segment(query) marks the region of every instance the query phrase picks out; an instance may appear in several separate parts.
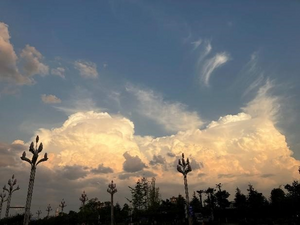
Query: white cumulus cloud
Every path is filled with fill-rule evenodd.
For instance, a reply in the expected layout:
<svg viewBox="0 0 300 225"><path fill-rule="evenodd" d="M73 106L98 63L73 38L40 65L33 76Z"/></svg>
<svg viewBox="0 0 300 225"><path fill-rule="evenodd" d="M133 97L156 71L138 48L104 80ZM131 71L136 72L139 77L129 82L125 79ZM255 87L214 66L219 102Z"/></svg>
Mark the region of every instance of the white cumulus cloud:
<svg viewBox="0 0 300 225"><path fill-rule="evenodd" d="M20 55L23 73L19 72L19 60L17 55L14 50L14 48L10 40L10 35L8 29L8 25L0 21L0 81L8 83L12 85L26 85L34 83L32 76L37 74L44 75L48 74L49 69L47 65L43 64L41 61L43 57L41 53L34 47L27 45L22 51Z"/></svg>
<svg viewBox="0 0 300 225"><path fill-rule="evenodd" d="M54 95L48 95L45 94L41 95L41 98L43 102L48 104L61 103L61 99L60 99Z"/></svg>
<svg viewBox="0 0 300 225"><path fill-rule="evenodd" d="M51 74L59 76L64 79L65 77L65 68L61 67L56 67L58 68L51 69Z"/></svg>
<svg viewBox="0 0 300 225"><path fill-rule="evenodd" d="M41 62L41 61L43 57L41 53L34 47L29 45L26 45L26 46L22 51L20 55L23 61L23 70L25 75L29 77L37 74L42 75L47 75L49 72L49 67Z"/></svg>
<svg viewBox="0 0 300 225"><path fill-rule="evenodd" d="M20 85L27 84L31 83L30 79L29 79L21 74L20 73L17 66L17 62L18 58L14 50L13 46L10 42L10 37L7 24L0 22L0 50L1 48L0 55L0 81L3 81Z"/></svg>
<svg viewBox="0 0 300 225"><path fill-rule="evenodd" d="M95 63L86 61L79 60L74 63L76 69L79 70L81 76L85 78L96 78L98 77L97 66Z"/></svg>
<svg viewBox="0 0 300 225"><path fill-rule="evenodd" d="M123 202L124 198L130 196L129 186L133 186L139 176L156 176L157 185L164 199L184 192L182 175L177 172L176 167L178 160L183 152L190 160L193 170L188 175L188 180L190 192L211 187L218 183L222 183L224 188L233 195L236 187L240 187L245 193L248 183L253 184L255 188L264 193L266 197L270 194L271 189L291 182L299 177L298 170L299 161L294 158L284 136L276 127L276 118L274 111L280 103L280 99L271 96L270 91L273 83L267 82L259 91L256 97L242 108L240 112L235 115L225 115L204 129L195 129L183 130L173 135L161 137L139 136L134 134L134 123L125 117L112 115L102 112L78 112L71 115L62 125L52 129L41 129L36 132L45 146L43 151L48 153L49 160L41 165L38 170L39 178L36 182L41 182L36 187L49 194L46 198L57 198L71 187L76 194L84 189L88 193L97 194L101 189L106 190L108 182L113 179L118 186L118 194L115 201ZM20 178L20 183L25 186L28 181L23 172L26 165L17 164L16 168L9 167L7 162L12 163L18 160L24 148L28 149L29 143L25 145L20 141L16 141L13 145L0 144L0 162L0 181L3 183L7 182L5 174L16 173ZM78 204L76 196L69 199L70 205Z"/></svg>

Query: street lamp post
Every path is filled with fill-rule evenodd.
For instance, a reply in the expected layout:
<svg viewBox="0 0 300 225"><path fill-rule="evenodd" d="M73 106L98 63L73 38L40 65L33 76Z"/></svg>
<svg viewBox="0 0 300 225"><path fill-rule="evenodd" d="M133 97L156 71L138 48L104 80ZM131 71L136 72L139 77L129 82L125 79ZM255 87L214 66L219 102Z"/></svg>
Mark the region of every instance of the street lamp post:
<svg viewBox="0 0 300 225"><path fill-rule="evenodd" d="M9 186L7 189L6 185L4 185L3 190L7 191L8 192L8 196L6 202L7 200L7 205L6 210L5 217L8 217L10 208L10 204L12 195L12 193L20 189L18 185L15 189L14 186L14 184L15 186L17 181L14 177L14 174L11 179L8 180L8 184Z"/></svg>
<svg viewBox="0 0 300 225"><path fill-rule="evenodd" d="M33 192L34 183L36 170L38 164L40 163L48 160L47 153L44 154L44 158L43 158L38 161L39 154L43 149L43 145L41 142L38 148L37 145L38 147L39 137L38 135L36 138L36 145L34 148L34 143L32 142L29 148L29 150L33 155L31 161L30 159L26 157L26 155L25 150L23 153L21 158L22 160L27 162L31 165L31 169L29 183L27 195L27 197L25 209L25 213L24 218L23 225L28 225L30 218L30 211L31 203Z"/></svg>
<svg viewBox="0 0 300 225"><path fill-rule="evenodd" d="M42 212L43 211L39 210L35 213L38 215L38 220L40 218L40 214L42 214Z"/></svg>
<svg viewBox="0 0 300 225"><path fill-rule="evenodd" d="M82 203L82 208L84 206L86 201L88 201L88 198L84 190L83 193L82 193L80 198L79 199Z"/></svg>
<svg viewBox="0 0 300 225"><path fill-rule="evenodd" d="M115 224L114 223L114 209L113 200L113 196L117 191L115 182L114 184L112 180L111 182L108 186L107 192L110 193L111 197L111 225Z"/></svg>
<svg viewBox="0 0 300 225"><path fill-rule="evenodd" d="M0 221L1 219L2 208L3 202L7 201L5 200L6 194L4 191L4 188L3 191L0 195Z"/></svg>
<svg viewBox="0 0 300 225"><path fill-rule="evenodd" d="M50 211L52 211L52 210L50 203L47 207L46 212L47 210L47 218L49 218Z"/></svg>
<svg viewBox="0 0 300 225"><path fill-rule="evenodd" d="M63 198L59 206L61 208L61 212L63 212L65 207L67 206L64 199Z"/></svg>
<svg viewBox="0 0 300 225"><path fill-rule="evenodd" d="M177 171L183 174L184 179L184 183L186 198L186 215L188 218L189 225L192 225L192 220L191 216L188 211L190 207L189 202L189 194L188 190L187 175L192 169L189 162L189 159L187 158L186 162L184 158L184 153L182 153L182 157L181 161L180 159L178 160Z"/></svg>

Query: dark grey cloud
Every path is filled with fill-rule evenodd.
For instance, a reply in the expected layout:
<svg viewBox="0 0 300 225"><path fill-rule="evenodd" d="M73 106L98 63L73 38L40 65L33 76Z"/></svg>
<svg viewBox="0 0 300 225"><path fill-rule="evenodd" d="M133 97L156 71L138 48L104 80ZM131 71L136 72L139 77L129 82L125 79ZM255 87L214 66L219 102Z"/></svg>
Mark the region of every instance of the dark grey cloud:
<svg viewBox="0 0 300 225"><path fill-rule="evenodd" d="M138 156L132 156L127 153L129 152L125 152L123 155L125 159L124 164L123 162L123 167L124 171L129 172L136 172L141 170L148 167L146 167L146 166Z"/></svg>
<svg viewBox="0 0 300 225"><path fill-rule="evenodd" d="M190 163L192 170L196 170L199 169L204 168L204 164L202 162L198 162L194 159L193 159L189 161L191 162Z"/></svg>
<svg viewBox="0 0 300 225"><path fill-rule="evenodd" d="M0 141L0 167L13 166L18 165L21 161L20 156L21 158L22 152L26 150L26 148L23 144L19 144L15 143L11 144L1 143Z"/></svg>
<svg viewBox="0 0 300 225"><path fill-rule="evenodd" d="M218 178L232 178L237 176L233 174L218 174Z"/></svg>
<svg viewBox="0 0 300 225"><path fill-rule="evenodd" d="M113 169L109 167L105 167L102 162L101 164L99 164L97 169L92 169L91 172L97 174L102 174L113 173Z"/></svg>
<svg viewBox="0 0 300 225"><path fill-rule="evenodd" d="M122 180L125 180L131 177L144 177L148 178L149 177L155 177L158 175L154 173L154 172L146 170L142 170L144 171L140 171L132 173L125 173L119 174L118 178Z"/></svg>
<svg viewBox="0 0 300 225"><path fill-rule="evenodd" d="M169 152L168 151L167 156L171 157L175 157L176 155L173 153Z"/></svg>
<svg viewBox="0 0 300 225"><path fill-rule="evenodd" d="M166 162L165 158L160 155L154 155L152 160L150 161L150 165L165 164Z"/></svg>
<svg viewBox="0 0 300 225"><path fill-rule="evenodd" d="M71 180L76 180L80 178L83 178L87 176L88 172L84 167L76 165L72 166L67 166L63 167L61 171L59 171L64 178Z"/></svg>
<svg viewBox="0 0 300 225"><path fill-rule="evenodd" d="M259 177L266 178L275 176L275 174L263 174Z"/></svg>
<svg viewBox="0 0 300 225"><path fill-rule="evenodd" d="M208 175L204 173L200 173L196 176L201 177L207 176Z"/></svg>

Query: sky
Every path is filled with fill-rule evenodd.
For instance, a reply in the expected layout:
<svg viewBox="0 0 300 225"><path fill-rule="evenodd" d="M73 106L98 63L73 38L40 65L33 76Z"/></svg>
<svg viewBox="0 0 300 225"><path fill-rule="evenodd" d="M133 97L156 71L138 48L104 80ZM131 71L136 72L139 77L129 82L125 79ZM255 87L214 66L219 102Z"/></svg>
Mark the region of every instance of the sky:
<svg viewBox="0 0 300 225"><path fill-rule="evenodd" d="M44 147L40 157L47 151L49 160L38 165L31 208L34 215L39 208L46 215L46 207L49 203L55 210L63 197L67 204L66 211L73 210L78 211L80 194L85 191L90 199L96 197L101 201L109 201L110 197L106 190L112 179L117 185L118 191L115 195L115 201L123 205L130 196L129 186L133 186L142 175L150 179L155 176L163 200L184 193L182 175L176 171L176 165L183 152L190 160L192 169L188 176L190 197L194 191L214 187L219 182L233 197L237 186L246 194L249 183L268 197L272 189L299 179L298 167L300 163L300 101L300 63L300 24L300 1L199 1L86 1L0 1L0 184L4 185L14 173L21 189L13 193L12 206L25 206L30 168L29 164L20 160L23 150L30 157L29 146L38 134Z"/></svg>

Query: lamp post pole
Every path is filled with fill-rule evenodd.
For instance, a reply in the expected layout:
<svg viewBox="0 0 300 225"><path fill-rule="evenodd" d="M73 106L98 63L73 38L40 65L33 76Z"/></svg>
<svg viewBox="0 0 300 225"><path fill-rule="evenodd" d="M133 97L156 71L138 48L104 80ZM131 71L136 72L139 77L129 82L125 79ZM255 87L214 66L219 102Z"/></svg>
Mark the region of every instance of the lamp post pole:
<svg viewBox="0 0 300 225"><path fill-rule="evenodd" d="M52 211L52 210L50 203L47 207L46 212L47 210L47 218L49 218L50 211Z"/></svg>
<svg viewBox="0 0 300 225"><path fill-rule="evenodd" d="M34 143L32 142L29 148L29 150L33 155L31 161L30 159L26 157L26 155L25 150L23 153L21 158L22 160L27 162L31 165L31 169L29 182L27 196L26 204L25 209L25 213L24 218L23 225L27 225L29 224L30 216L30 210L33 192L34 183L36 170L37 165L40 163L48 160L47 153L44 154L44 158L43 158L38 161L39 154L43 149L43 145L41 142L37 148L39 140L39 136L37 136L36 139L36 144L34 148Z"/></svg>
<svg viewBox="0 0 300 225"><path fill-rule="evenodd" d="M61 208L61 212L63 212L65 207L67 206L64 199L63 198L59 206Z"/></svg>
<svg viewBox="0 0 300 225"><path fill-rule="evenodd" d="M6 200L7 201L7 205L6 210L5 217L8 217L10 208L10 204L12 195L12 193L20 189L18 185L15 189L14 186L14 184L15 186L17 181L14 177L14 174L11 179L8 180L8 186L9 186L7 189L6 185L4 185L3 190L7 191L8 192L8 196Z"/></svg>
<svg viewBox="0 0 300 225"><path fill-rule="evenodd" d="M84 206L86 201L88 201L88 198L84 190L83 193L82 193L80 198L79 199L82 203L82 208Z"/></svg>
<svg viewBox="0 0 300 225"><path fill-rule="evenodd" d="M40 214L42 214L42 212L43 211L39 210L35 213L38 215L38 220L40 218Z"/></svg>
<svg viewBox="0 0 300 225"><path fill-rule="evenodd" d="M107 192L110 193L111 197L111 225L115 224L114 223L114 209L113 200L113 196L117 191L115 182L114 184L112 180L111 182L108 186Z"/></svg>
<svg viewBox="0 0 300 225"><path fill-rule="evenodd" d="M3 191L0 195L0 220L1 220L2 206L4 201L7 201L5 200L6 194L4 191L4 188Z"/></svg>
<svg viewBox="0 0 300 225"><path fill-rule="evenodd" d="M184 153L182 153L182 159L180 159L178 160L177 171L183 174L184 179L184 183L186 199L186 215L188 218L189 225L192 225L192 219L190 213L188 211L190 207L189 202L189 194L188 190L187 175L192 169L189 162L189 159L187 158L186 162L184 158Z"/></svg>

